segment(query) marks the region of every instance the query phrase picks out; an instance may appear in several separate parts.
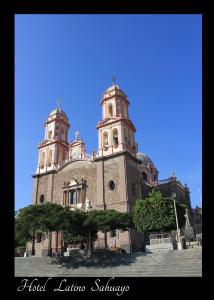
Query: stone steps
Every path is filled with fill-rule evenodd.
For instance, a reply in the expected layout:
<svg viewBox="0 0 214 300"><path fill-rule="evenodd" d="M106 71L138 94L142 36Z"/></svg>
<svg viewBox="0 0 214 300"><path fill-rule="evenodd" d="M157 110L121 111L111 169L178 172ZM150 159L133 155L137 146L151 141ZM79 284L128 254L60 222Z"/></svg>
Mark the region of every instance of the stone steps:
<svg viewBox="0 0 214 300"><path fill-rule="evenodd" d="M24 276L39 277L95 277L146 277L170 277L179 276L186 277L184 276L197 277L202 276L202 249L185 249L187 250L175 251L159 251L155 253L146 255L141 253L136 253L126 256L119 262L115 259L113 259L113 263L106 267L87 267L83 266L76 268L65 268L55 264L51 264L52 259L48 257L38 257L16 258L15 261L15 276L26 277ZM114 262L120 264L121 265L114 265Z"/></svg>

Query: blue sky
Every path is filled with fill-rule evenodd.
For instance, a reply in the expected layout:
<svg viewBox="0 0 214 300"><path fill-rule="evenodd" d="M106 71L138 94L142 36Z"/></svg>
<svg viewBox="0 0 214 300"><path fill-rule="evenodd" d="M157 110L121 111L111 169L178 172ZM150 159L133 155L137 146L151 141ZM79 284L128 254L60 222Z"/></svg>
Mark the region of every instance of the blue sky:
<svg viewBox="0 0 214 300"><path fill-rule="evenodd" d="M105 89L111 85L113 74L117 75L117 83L125 92L130 100L129 113L130 117L137 128L136 139L139 145L139 150L150 156L159 171L159 179L168 178L173 171L182 183L187 182L190 189L192 206L201 205L200 196L202 188L202 128L202 21L201 15L186 15L16 15L15 20L15 205L17 209L31 204L33 181L31 175L35 172L38 159L37 145L44 139L44 123L50 111L54 109L58 98L62 99L62 109L67 113L71 126L69 133L69 142L74 139L74 133L77 129L86 143L87 154L93 149L97 150L98 142L96 126L101 117L100 99Z"/></svg>

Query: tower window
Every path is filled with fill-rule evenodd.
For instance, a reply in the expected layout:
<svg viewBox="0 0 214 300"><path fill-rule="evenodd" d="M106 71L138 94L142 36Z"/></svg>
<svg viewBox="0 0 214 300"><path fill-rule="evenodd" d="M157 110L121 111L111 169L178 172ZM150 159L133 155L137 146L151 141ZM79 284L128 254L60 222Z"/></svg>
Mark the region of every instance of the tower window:
<svg viewBox="0 0 214 300"><path fill-rule="evenodd" d="M142 172L143 180L145 181L149 180L147 178L147 174L144 172Z"/></svg>
<svg viewBox="0 0 214 300"><path fill-rule="evenodd" d="M65 138L65 133L63 128L62 130L62 134L61 135L63 141Z"/></svg>
<svg viewBox="0 0 214 300"><path fill-rule="evenodd" d="M45 157L45 153L44 150L41 154L40 167L43 168L44 168Z"/></svg>
<svg viewBox="0 0 214 300"><path fill-rule="evenodd" d="M113 108L112 104L109 104L108 109L108 116L111 117L113 116Z"/></svg>
<svg viewBox="0 0 214 300"><path fill-rule="evenodd" d="M51 166L52 158L52 149L50 149L48 155L48 166Z"/></svg>
<svg viewBox="0 0 214 300"><path fill-rule="evenodd" d="M44 203L45 200L44 197L43 193L40 197L40 202L41 204Z"/></svg>
<svg viewBox="0 0 214 300"><path fill-rule="evenodd" d="M111 190L115 190L116 185L114 181L112 180L110 180L109 183L109 189Z"/></svg>
<svg viewBox="0 0 214 300"><path fill-rule="evenodd" d="M108 132L104 132L103 135L103 145L105 148L108 144Z"/></svg>
<svg viewBox="0 0 214 300"><path fill-rule="evenodd" d="M115 127L115 129L113 129L113 143L114 145L118 145L118 131Z"/></svg>
<svg viewBox="0 0 214 300"><path fill-rule="evenodd" d="M58 160L59 162L62 161L62 150L63 149L59 148L58 153Z"/></svg>
<svg viewBox="0 0 214 300"><path fill-rule="evenodd" d="M48 135L48 139L51 139L52 137L52 132L53 131L49 130Z"/></svg>

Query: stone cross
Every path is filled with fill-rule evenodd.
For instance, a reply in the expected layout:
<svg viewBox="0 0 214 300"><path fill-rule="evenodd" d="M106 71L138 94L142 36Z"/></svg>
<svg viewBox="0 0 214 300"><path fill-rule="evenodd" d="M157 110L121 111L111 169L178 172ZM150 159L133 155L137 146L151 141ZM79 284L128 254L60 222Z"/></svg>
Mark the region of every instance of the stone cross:
<svg viewBox="0 0 214 300"><path fill-rule="evenodd" d="M78 140L79 132L77 130L75 133L75 138L77 142Z"/></svg>
<svg viewBox="0 0 214 300"><path fill-rule="evenodd" d="M114 75L112 79L113 83L114 86L116 81L116 76Z"/></svg>
<svg viewBox="0 0 214 300"><path fill-rule="evenodd" d="M62 103L62 102L59 98L57 101L57 105L58 109L59 109Z"/></svg>

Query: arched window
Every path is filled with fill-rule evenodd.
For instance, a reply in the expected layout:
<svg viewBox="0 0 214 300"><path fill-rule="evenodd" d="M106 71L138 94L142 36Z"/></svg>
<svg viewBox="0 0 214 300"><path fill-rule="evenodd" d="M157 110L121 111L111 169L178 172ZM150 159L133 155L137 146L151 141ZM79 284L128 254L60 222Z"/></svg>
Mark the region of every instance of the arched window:
<svg viewBox="0 0 214 300"><path fill-rule="evenodd" d="M41 154L40 167L43 168L44 168L45 160L45 152L44 150Z"/></svg>
<svg viewBox="0 0 214 300"><path fill-rule="evenodd" d="M149 180L147 178L147 174L144 172L142 172L143 180L145 181Z"/></svg>
<svg viewBox="0 0 214 300"><path fill-rule="evenodd" d="M44 197L43 193L40 197L40 202L41 204L44 203L45 200Z"/></svg>
<svg viewBox="0 0 214 300"><path fill-rule="evenodd" d="M113 108L112 104L109 104L108 109L108 116L111 117L113 116Z"/></svg>
<svg viewBox="0 0 214 300"><path fill-rule="evenodd" d="M129 133L129 146L132 145L133 145L133 135L130 131Z"/></svg>
<svg viewBox="0 0 214 300"><path fill-rule="evenodd" d="M115 129L113 129L113 145L118 145L118 131L115 127Z"/></svg>
<svg viewBox="0 0 214 300"><path fill-rule="evenodd" d="M52 137L52 131L50 129L48 132L48 139L51 139Z"/></svg>
<svg viewBox="0 0 214 300"><path fill-rule="evenodd" d="M63 128L62 131L61 136L62 140L65 140L65 132Z"/></svg>
<svg viewBox="0 0 214 300"><path fill-rule="evenodd" d="M63 149L59 148L58 153L58 160L59 162L62 161L62 150Z"/></svg>
<svg viewBox="0 0 214 300"><path fill-rule="evenodd" d="M108 144L108 132L104 132L103 135L103 145L105 148Z"/></svg>
<svg viewBox="0 0 214 300"><path fill-rule="evenodd" d="M41 243L42 235L42 233L38 232L36 235L36 241L37 243Z"/></svg>
<svg viewBox="0 0 214 300"><path fill-rule="evenodd" d="M121 105L121 115L124 116L124 106L122 102Z"/></svg>
<svg viewBox="0 0 214 300"><path fill-rule="evenodd" d="M112 237L116 237L116 229L114 229L110 231L109 236Z"/></svg>
<svg viewBox="0 0 214 300"><path fill-rule="evenodd" d="M52 149L50 149L48 153L48 166L50 166L52 161Z"/></svg>
<svg viewBox="0 0 214 300"><path fill-rule="evenodd" d="M111 190L115 190L116 186L115 182L112 180L110 180L108 186L109 184L109 189Z"/></svg>
<svg viewBox="0 0 214 300"><path fill-rule="evenodd" d="M126 147L129 147L130 146L130 142L128 137L129 135L128 129L125 127L124 126L124 131L125 143Z"/></svg>

